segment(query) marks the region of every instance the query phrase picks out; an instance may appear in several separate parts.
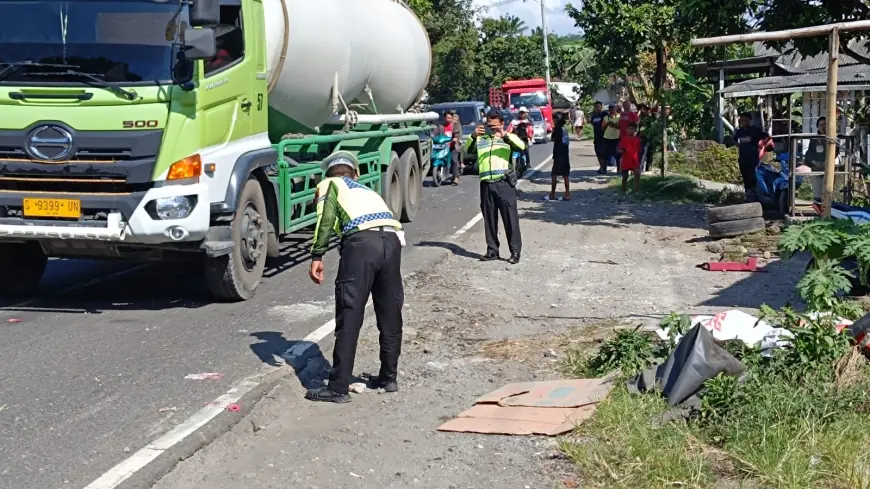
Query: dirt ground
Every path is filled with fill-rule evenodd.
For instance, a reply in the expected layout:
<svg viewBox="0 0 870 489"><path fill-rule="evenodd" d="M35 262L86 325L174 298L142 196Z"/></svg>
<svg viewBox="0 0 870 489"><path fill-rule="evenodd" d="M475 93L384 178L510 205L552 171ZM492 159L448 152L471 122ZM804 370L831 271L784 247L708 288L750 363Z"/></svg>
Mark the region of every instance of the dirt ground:
<svg viewBox="0 0 870 489"><path fill-rule="evenodd" d="M602 337L614 327L655 322L668 312L703 313L734 308L751 310L765 303L778 307L794 297L794 288L805 263L765 262L765 273L717 273L700 270L696 265L717 258L706 249L703 206L621 202L604 178L595 175L591 146L582 144L573 148L573 200L565 202L541 201L551 179L546 167L522 188L520 208L524 248L521 265L477 261L484 247L482 226L478 225L455 243L430 243L452 251L439 266L406 280L406 328L398 394L361 393L348 405L320 405L303 400L304 387L324 379L331 352L319 353L309 360L300 380L294 376L261 401L246 420L186 461L154 486L159 489L317 488L344 487L373 489L387 487L440 489L573 487L571 469L557 456L554 438L439 433L434 428L470 406L476 398L509 382L555 378L560 355L572 344ZM377 333L370 313L357 358L357 374L377 371Z"/></svg>

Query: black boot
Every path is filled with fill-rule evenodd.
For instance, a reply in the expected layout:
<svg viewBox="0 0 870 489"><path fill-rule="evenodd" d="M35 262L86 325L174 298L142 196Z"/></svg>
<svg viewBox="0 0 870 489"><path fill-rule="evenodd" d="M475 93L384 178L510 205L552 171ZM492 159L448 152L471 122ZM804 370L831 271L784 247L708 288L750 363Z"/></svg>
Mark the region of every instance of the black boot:
<svg viewBox="0 0 870 489"><path fill-rule="evenodd" d="M351 398L349 394L342 394L334 391L325 385L324 387L308 390L305 396L306 399L314 401L322 402L345 403L351 402Z"/></svg>
<svg viewBox="0 0 870 489"><path fill-rule="evenodd" d="M497 253L487 252L487 253L481 256L480 259L482 261L494 261L499 259L499 257Z"/></svg>
<svg viewBox="0 0 870 489"><path fill-rule="evenodd" d="M520 261L520 254L518 253L514 254L512 254L508 261L509 261L510 264L518 264Z"/></svg>

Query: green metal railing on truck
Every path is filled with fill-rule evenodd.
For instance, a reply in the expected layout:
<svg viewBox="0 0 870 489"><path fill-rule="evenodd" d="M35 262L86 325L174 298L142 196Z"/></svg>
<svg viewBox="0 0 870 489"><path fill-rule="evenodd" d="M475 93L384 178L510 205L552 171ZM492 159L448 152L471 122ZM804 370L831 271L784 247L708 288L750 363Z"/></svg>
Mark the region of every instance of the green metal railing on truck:
<svg viewBox="0 0 870 489"><path fill-rule="evenodd" d="M431 126L425 123L410 123L400 128L384 126L376 130L369 126L347 132L314 135L283 139L274 146L278 154L278 174L272 179L277 182L281 191L279 206L282 234L290 233L315 224L317 220L315 198L317 184L324 178L325 172L321 165L321 158L338 150L345 149L355 154L359 162L359 182L378 192L381 192L383 143L386 138L419 134L432 130ZM421 157L429 158L429 150L421 150Z"/></svg>

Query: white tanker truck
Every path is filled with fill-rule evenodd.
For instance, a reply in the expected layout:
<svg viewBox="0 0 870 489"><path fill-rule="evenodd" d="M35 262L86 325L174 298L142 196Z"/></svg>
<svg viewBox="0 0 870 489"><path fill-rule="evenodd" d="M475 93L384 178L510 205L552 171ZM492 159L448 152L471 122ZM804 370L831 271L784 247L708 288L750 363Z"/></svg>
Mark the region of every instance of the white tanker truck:
<svg viewBox="0 0 870 489"><path fill-rule="evenodd" d="M95 257L164 260L181 253L202 255L206 280L213 293L223 300L246 300L255 294L269 257L278 256L280 237L315 223L314 192L323 174L319 161L338 150L354 152L360 162L360 182L381 192L393 212L405 222L413 220L421 201L423 179L429 166L429 124L438 114L409 112L428 82L432 52L424 27L404 3L390 0L137 0L103 2L9 0L0 3L0 147L0 277L0 294L28 293L38 286L49 257Z"/></svg>

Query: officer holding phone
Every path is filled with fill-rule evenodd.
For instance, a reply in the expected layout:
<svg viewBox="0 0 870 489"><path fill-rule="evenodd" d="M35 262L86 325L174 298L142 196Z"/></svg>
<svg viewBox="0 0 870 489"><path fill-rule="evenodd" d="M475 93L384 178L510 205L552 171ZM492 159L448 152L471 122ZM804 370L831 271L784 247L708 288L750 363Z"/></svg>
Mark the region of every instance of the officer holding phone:
<svg viewBox="0 0 870 489"><path fill-rule="evenodd" d="M525 151L526 145L519 137L504 130L503 116L501 110L493 109L487 115L486 124L477 127L466 144L466 152L475 144L479 171L481 206L484 221L487 250L480 260L487 261L499 259L498 218L500 213L505 228L510 254L509 263L514 264L519 263L522 245L517 206L517 194L516 190L517 178L510 155L515 151Z"/></svg>

